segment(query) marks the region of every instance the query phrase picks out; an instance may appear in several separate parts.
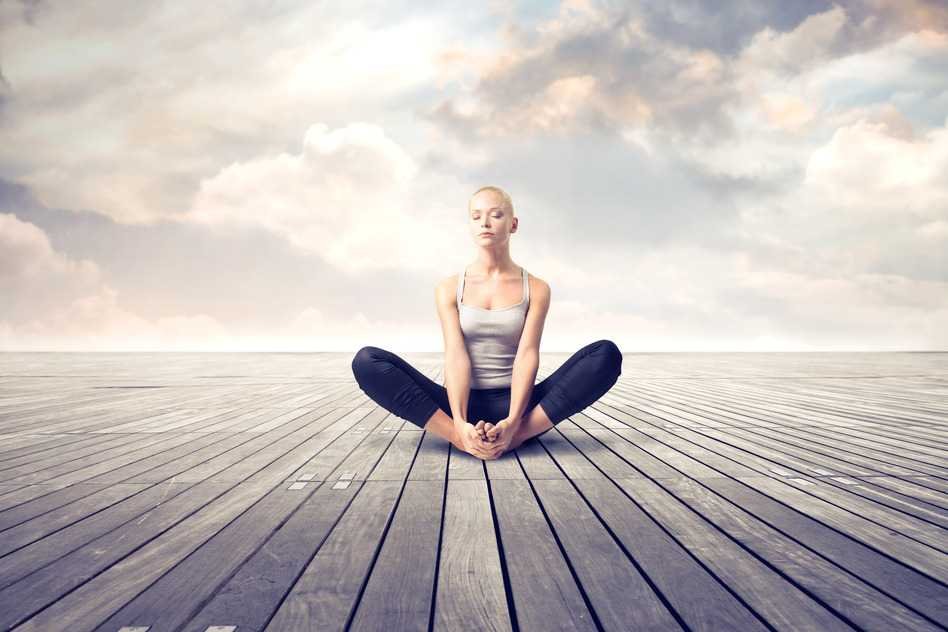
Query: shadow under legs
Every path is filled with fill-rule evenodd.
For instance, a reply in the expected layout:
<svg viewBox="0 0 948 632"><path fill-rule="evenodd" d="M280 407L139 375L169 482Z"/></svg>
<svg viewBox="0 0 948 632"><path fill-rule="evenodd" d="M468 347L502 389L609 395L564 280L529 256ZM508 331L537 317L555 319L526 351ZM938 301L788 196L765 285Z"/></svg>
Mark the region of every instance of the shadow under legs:
<svg viewBox="0 0 948 632"><path fill-rule="evenodd" d="M457 435L453 419L449 416L439 407L429 419L424 426L424 430L429 431L438 436L452 443L458 449L466 453Z"/></svg>
<svg viewBox="0 0 948 632"><path fill-rule="evenodd" d="M508 451L516 448L525 441L533 437L541 434L549 430L554 426L541 404L536 404L521 421L509 446Z"/></svg>

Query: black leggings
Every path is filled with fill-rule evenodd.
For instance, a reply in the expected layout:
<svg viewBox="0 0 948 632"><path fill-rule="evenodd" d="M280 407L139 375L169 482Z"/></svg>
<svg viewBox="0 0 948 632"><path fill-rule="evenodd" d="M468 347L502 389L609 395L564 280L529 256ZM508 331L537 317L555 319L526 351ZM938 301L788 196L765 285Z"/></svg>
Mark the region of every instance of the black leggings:
<svg viewBox="0 0 948 632"><path fill-rule="evenodd" d="M390 412L422 428L439 407L449 416L453 418L446 387L436 383L393 352L367 345L358 351L352 361L352 371L359 386L371 399ZM590 343L576 352L554 372L533 387L524 416L539 403L554 425L589 406L607 392L616 382L621 373L622 355L615 342L603 339ZM494 423L508 417L510 410L511 386L486 389L470 389L466 421L475 425L481 419Z"/></svg>

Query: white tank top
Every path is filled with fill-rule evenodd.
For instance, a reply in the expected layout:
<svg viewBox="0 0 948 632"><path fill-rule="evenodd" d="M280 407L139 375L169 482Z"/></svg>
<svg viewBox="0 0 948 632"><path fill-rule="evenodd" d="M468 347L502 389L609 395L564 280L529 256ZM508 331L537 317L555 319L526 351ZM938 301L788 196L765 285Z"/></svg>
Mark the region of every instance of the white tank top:
<svg viewBox="0 0 948 632"><path fill-rule="evenodd" d="M513 365L522 332L529 303L529 284L527 272L521 266L522 282L522 298L519 303L506 307L494 309L487 309L461 303L466 273L466 267L460 272L457 290L457 302L459 309L460 324L472 367L471 388L482 389L505 387L511 387Z"/></svg>

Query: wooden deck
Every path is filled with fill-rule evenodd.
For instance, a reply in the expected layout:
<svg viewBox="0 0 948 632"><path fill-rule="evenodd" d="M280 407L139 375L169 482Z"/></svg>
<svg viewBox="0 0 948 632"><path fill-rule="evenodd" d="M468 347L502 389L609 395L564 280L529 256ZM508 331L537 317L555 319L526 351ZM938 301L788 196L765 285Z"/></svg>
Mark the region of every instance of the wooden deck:
<svg viewBox="0 0 948 632"><path fill-rule="evenodd" d="M940 630L948 619L948 353L716 354L626 354L619 383L599 402L499 460L483 462L379 408L357 388L350 371L351 354L0 354L0 630L83 630L487 630ZM438 382L442 375L440 354L400 354ZM540 379L569 356L544 353Z"/></svg>

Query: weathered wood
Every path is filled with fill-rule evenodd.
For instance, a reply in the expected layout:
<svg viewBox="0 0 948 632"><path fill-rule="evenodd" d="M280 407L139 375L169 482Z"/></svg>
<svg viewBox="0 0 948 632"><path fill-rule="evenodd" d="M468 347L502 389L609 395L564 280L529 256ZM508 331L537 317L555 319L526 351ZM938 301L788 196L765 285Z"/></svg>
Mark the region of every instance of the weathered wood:
<svg viewBox="0 0 948 632"><path fill-rule="evenodd" d="M355 607L371 563L379 546L384 529L393 512L401 491L401 483L394 481L368 481L361 484L361 489L326 541L293 586L266 628L273 631L288 630L310 631L342 630Z"/></svg>
<svg viewBox="0 0 948 632"><path fill-rule="evenodd" d="M512 623L506 597L496 534L494 529L486 480L448 479L446 495L437 582L435 612L433 630L475 629L480 630L512 630Z"/></svg>
<svg viewBox="0 0 948 632"><path fill-rule="evenodd" d="M621 380L596 403L497 460L483 462L376 405L353 382L350 353L282 354L0 354L0 628L31 630L147 628L157 630L435 629L797 629L937 630L948 618L948 354L625 354ZM443 380L442 354L401 353L433 380ZM538 380L555 370L570 354L543 353Z"/></svg>
<svg viewBox="0 0 948 632"><path fill-rule="evenodd" d="M350 629L367 631L384 630L424 631L428 629L434 593L434 580L437 568L444 488L444 481L411 480L406 483L395 514L358 604Z"/></svg>
<svg viewBox="0 0 948 632"><path fill-rule="evenodd" d="M521 630L596 630L595 620L558 546L555 534L551 529L527 480L498 479L490 482L515 609L517 624Z"/></svg>

